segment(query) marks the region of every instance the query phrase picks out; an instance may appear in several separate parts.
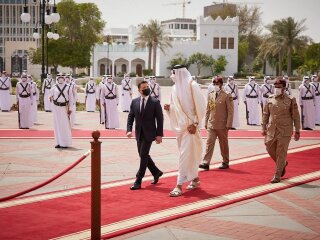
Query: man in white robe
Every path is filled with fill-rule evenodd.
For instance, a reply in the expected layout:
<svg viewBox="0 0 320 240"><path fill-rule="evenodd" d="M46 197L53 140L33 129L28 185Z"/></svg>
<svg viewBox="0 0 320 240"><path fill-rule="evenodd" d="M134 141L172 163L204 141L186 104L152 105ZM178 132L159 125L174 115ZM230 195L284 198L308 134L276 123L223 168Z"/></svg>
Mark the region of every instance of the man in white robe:
<svg viewBox="0 0 320 240"><path fill-rule="evenodd" d="M110 75L103 75L101 82L98 85L96 91L96 103L99 107L100 119L100 124L105 124L105 111L104 106L101 102L100 100L101 96L101 90L106 82L108 77L110 76L111 77Z"/></svg>
<svg viewBox="0 0 320 240"><path fill-rule="evenodd" d="M310 79L308 76L304 76L302 84L299 87L299 102L301 109L301 114L302 126L304 130L313 130L315 127L315 90L314 86L310 84Z"/></svg>
<svg viewBox="0 0 320 240"><path fill-rule="evenodd" d="M34 95L32 93L32 89L30 83L28 83L26 74L22 74L21 79L21 81L17 83L16 88L16 99L18 107L18 120L19 128L22 129L29 129L33 124L33 118L32 114L31 109L33 102Z"/></svg>
<svg viewBox="0 0 320 240"><path fill-rule="evenodd" d="M51 75L48 72L47 77L44 81L42 85L42 91L44 99L44 108L46 112L51 112L52 110L52 103L51 103L49 98L50 96L50 90L53 85L54 85L54 81Z"/></svg>
<svg viewBox="0 0 320 240"><path fill-rule="evenodd" d="M150 95L151 96L157 99L161 102L161 89L160 85L155 81L157 80L155 76L150 76L149 79L149 84L151 92Z"/></svg>
<svg viewBox="0 0 320 240"><path fill-rule="evenodd" d="M286 82L286 84L285 93L290 96L292 95L292 90L290 80L289 82L289 78L286 74L283 78Z"/></svg>
<svg viewBox="0 0 320 240"><path fill-rule="evenodd" d="M170 99L170 104L165 104L164 108L167 112L169 116L172 129L176 132L179 151L180 151L177 184L175 188L168 194L173 197L177 197L182 195L182 185L187 182L191 181L187 188L189 190L197 188L200 184L200 180L198 176L198 166L201 161L202 155L202 140L200 131L198 127L204 116L206 111L206 104L205 99L198 84L194 81L192 81L192 76L184 65L175 65L173 68L171 77L175 84L172 88L172 91Z"/></svg>
<svg viewBox="0 0 320 240"><path fill-rule="evenodd" d="M64 76L60 75L57 78L57 84L52 87L50 91L50 100L53 104L52 107L53 117L53 121L55 141L56 145L55 148L66 148L72 146L72 136L70 118L71 110L69 106L72 106L73 102L74 102L72 90L67 83L66 85Z"/></svg>
<svg viewBox="0 0 320 240"><path fill-rule="evenodd" d="M37 85L35 81L34 83L32 76L30 75L28 75L28 82L30 83L31 89L33 96L33 103L31 109L31 114L33 123L37 123L38 118L38 114L37 109L39 101L39 90Z"/></svg>
<svg viewBox="0 0 320 240"><path fill-rule="evenodd" d="M119 128L119 116L117 107L119 103L119 97L118 88L117 86L113 81L112 75L107 78L107 82L103 85L102 84L100 102L104 105L105 111L105 128L108 129L112 129Z"/></svg>
<svg viewBox="0 0 320 240"><path fill-rule="evenodd" d="M212 82L208 85L207 92L207 101L209 98L210 91L211 93L214 89L214 84L213 83L216 77L217 76L214 76L211 81Z"/></svg>
<svg viewBox="0 0 320 240"><path fill-rule="evenodd" d="M71 127L75 127L74 126L76 122L76 110L77 92L77 87L73 79L70 75L71 74L67 74L65 77L65 83L69 85L71 92L73 96L73 100L72 104L69 104L69 107L71 111L70 117Z"/></svg>
<svg viewBox="0 0 320 240"><path fill-rule="evenodd" d="M259 112L260 102L260 91L259 86L255 81L255 77L251 76L253 77L249 77L249 81L245 86L243 92L243 99L244 103L246 106L246 111L247 125L256 125L260 124L260 116Z"/></svg>
<svg viewBox="0 0 320 240"><path fill-rule="evenodd" d="M89 112L94 112L96 107L96 84L92 77L90 77L89 81L86 83L85 88L85 95L86 111Z"/></svg>
<svg viewBox="0 0 320 240"><path fill-rule="evenodd" d="M7 76L6 71L3 71L0 78L0 108L2 112L9 112L12 106L10 94L12 91L11 79Z"/></svg>
<svg viewBox="0 0 320 240"><path fill-rule="evenodd" d="M313 75L311 85L315 86L314 87L315 93L315 124L319 126L320 124L320 85L319 80L317 75Z"/></svg>
<svg viewBox="0 0 320 240"><path fill-rule="evenodd" d="M130 107L132 100L132 79L127 75L125 75L121 82L122 88L122 111L124 112L128 112L130 111Z"/></svg>
<svg viewBox="0 0 320 240"><path fill-rule="evenodd" d="M233 99L234 110L233 113L232 130L236 130L236 128L240 127L239 114L239 94L238 85L236 84L233 76L229 76L227 80L227 84L224 87L224 91L227 91L225 92L230 93Z"/></svg>
<svg viewBox="0 0 320 240"><path fill-rule="evenodd" d="M260 90L260 97L261 97L260 101L262 110L262 114L263 114L263 110L265 106L268 101L269 96L273 94L274 94L274 87L271 83L271 77L269 76L265 76L264 79L264 84L261 85Z"/></svg>

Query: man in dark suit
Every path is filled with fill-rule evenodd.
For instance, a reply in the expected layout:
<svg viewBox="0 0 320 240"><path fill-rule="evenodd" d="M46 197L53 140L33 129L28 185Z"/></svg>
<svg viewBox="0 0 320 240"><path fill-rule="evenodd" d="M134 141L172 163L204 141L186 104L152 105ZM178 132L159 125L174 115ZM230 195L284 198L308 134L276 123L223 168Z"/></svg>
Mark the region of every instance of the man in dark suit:
<svg viewBox="0 0 320 240"><path fill-rule="evenodd" d="M163 115L161 106L160 101L150 96L150 90L149 85L147 81L143 81L138 84L138 90L141 95L140 97L133 99L130 107L130 111L128 115L127 126L127 137L132 137L132 130L134 120L135 122L135 134L137 142L138 151L140 158L140 166L138 171L136 175L136 180L133 185L130 189L133 190L140 189L142 180L145 174L147 166L154 177L152 184L156 184L161 176L163 175L163 172L158 169L149 154L150 149L153 141L154 141L158 144L162 143L163 129Z"/></svg>

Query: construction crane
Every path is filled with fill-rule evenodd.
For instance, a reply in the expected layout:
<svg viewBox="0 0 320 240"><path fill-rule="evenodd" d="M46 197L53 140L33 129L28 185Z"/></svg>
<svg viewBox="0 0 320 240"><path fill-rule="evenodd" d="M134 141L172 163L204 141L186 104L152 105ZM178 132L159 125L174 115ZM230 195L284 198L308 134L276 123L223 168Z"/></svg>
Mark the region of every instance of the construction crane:
<svg viewBox="0 0 320 240"><path fill-rule="evenodd" d="M244 2L246 1L240 2L230 2L226 0L222 0L222 2L217 2L215 1L211 3L216 4L233 4L237 5L250 4L254 4L252 5L259 4L264 4L261 2Z"/></svg>
<svg viewBox="0 0 320 240"><path fill-rule="evenodd" d="M165 5L182 5L182 17L185 18L185 9L186 5L191 3L191 1L183 0L182 2L178 2L174 3L162 4Z"/></svg>

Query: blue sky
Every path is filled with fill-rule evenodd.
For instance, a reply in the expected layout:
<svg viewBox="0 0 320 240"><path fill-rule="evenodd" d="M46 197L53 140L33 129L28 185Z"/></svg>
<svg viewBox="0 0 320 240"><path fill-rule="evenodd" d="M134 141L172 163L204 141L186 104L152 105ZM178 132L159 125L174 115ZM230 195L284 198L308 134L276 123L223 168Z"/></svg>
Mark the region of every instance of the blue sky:
<svg viewBox="0 0 320 240"><path fill-rule="evenodd" d="M127 27L132 24L137 25L141 23L146 23L151 19L165 20L180 17L182 17L182 5L167 5L171 3L179 3L184 0L94 0L76 0L74 1L79 3L86 2L92 2L98 5L99 8L103 15L103 19L107 22L107 28ZM262 20L264 25L271 23L275 20L288 17L290 16L297 20L301 20L306 17L306 25L308 29L303 33L311 37L312 37L315 42L320 42L320 0L240 0L230 1L232 0L227 0L227 2L246 3L256 3L261 8L262 14ZM210 5L214 2L222 2L222 0L189 0L192 2L186 5L186 17L191 18L195 18L203 14L203 7Z"/></svg>

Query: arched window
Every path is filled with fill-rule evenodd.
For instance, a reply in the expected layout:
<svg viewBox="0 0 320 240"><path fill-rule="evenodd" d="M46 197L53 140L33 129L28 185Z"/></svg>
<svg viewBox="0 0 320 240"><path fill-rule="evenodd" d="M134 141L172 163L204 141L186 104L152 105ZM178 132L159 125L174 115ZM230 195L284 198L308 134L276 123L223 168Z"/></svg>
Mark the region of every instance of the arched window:
<svg viewBox="0 0 320 240"><path fill-rule="evenodd" d="M121 67L121 71L122 73L126 73L127 72L127 68L126 64L122 64Z"/></svg>
<svg viewBox="0 0 320 240"><path fill-rule="evenodd" d="M100 66L100 73L101 77L103 75L105 75L105 66L106 65L102 64Z"/></svg>
<svg viewBox="0 0 320 240"><path fill-rule="evenodd" d="M141 64L137 64L136 67L136 73L140 78L142 75L142 65Z"/></svg>

